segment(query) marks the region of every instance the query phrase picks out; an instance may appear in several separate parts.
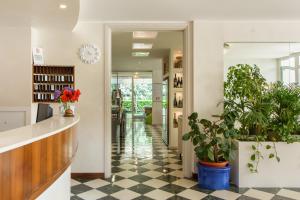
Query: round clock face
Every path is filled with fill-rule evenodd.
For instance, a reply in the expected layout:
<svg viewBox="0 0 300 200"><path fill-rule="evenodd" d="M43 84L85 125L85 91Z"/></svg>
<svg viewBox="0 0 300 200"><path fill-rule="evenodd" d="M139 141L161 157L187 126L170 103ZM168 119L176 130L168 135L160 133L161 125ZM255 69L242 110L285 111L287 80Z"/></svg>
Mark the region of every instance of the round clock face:
<svg viewBox="0 0 300 200"><path fill-rule="evenodd" d="M86 64L94 64L98 62L100 58L100 53L99 48L94 45L88 44L87 45L83 45L80 49L79 53L81 61Z"/></svg>

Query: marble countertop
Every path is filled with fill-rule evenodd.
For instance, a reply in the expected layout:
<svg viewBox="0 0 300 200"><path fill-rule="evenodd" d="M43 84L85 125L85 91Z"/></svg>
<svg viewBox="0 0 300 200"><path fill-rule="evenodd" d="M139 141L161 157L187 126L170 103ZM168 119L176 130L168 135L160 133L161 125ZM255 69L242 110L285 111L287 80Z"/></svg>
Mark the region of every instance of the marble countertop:
<svg viewBox="0 0 300 200"><path fill-rule="evenodd" d="M6 131L0 133L0 153L6 152L17 148L34 142L48 137L54 135L71 127L78 123L80 119L78 115L73 118L71 117L64 117L60 115L55 115L53 117L38 123L19 128Z"/></svg>

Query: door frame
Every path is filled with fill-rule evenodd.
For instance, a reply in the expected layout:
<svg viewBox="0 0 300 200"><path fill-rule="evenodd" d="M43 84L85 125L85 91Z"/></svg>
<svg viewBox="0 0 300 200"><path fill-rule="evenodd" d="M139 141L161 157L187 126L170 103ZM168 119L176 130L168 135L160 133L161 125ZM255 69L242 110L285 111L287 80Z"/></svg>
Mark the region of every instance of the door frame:
<svg viewBox="0 0 300 200"><path fill-rule="evenodd" d="M189 114L193 112L193 26L192 22L115 22L113 23L105 23L105 31L104 38L105 42L104 47L104 61L105 67L104 71L105 83L105 92L104 103L105 108L104 112L105 116L104 126L105 150L104 160L105 170L104 168L106 178L111 177L111 119L111 85L112 63L112 32L116 32L145 31L184 31L184 45L183 52L184 56L183 61L185 81L183 98L185 99L184 103L183 116L183 132L188 132L188 125L187 118ZM193 159L193 152L191 143L184 142L182 151L183 163L183 173L185 177L192 177Z"/></svg>

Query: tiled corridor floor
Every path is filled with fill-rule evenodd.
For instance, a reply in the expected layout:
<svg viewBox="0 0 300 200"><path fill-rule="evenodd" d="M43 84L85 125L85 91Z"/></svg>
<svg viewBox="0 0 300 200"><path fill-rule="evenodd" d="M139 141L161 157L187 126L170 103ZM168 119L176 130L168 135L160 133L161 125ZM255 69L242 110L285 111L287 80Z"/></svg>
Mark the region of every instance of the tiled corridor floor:
<svg viewBox="0 0 300 200"><path fill-rule="evenodd" d="M122 199L120 200L142 199L146 200L151 199L161 200L168 199L181 200L190 199L197 200L201 199L214 200L224 199L229 200L252 200L256 199L267 200L281 200L300 199L300 189L294 188L237 188L233 186L228 190L218 191L212 191L199 188L195 180L183 178L182 173L182 164L176 152L172 150L168 150L162 142L160 129L145 125L143 121L136 121L133 123L128 123L126 137L121 141L114 141L112 149L112 178L103 180L99 179L90 180L72 179L71 200Z"/></svg>

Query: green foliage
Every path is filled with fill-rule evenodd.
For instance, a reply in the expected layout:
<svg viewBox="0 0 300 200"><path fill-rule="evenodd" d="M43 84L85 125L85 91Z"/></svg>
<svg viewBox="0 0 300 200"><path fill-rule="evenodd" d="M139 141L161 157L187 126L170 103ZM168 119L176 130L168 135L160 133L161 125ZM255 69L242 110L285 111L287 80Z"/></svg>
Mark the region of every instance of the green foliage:
<svg viewBox="0 0 300 200"><path fill-rule="evenodd" d="M229 120L227 121L224 120L224 116L219 116L217 121L212 121L205 119L198 119L198 113L192 113L189 117L189 126L191 127L191 131L183 135L183 140L188 141L186 140L191 140L194 146L195 146L194 150L199 160L213 162L219 162L231 160L234 158L234 154L235 146L232 139L236 136L237 132L231 125Z"/></svg>
<svg viewBox="0 0 300 200"><path fill-rule="evenodd" d="M251 172L258 172L258 164L263 157L260 150L262 145L261 141L269 141L273 142L273 146L267 144L264 148L270 151L268 158L272 159L276 158L277 162L281 162L277 153L276 146L274 142L279 141L283 141L290 143L297 141L293 134L300 130L298 119L300 114L300 87L295 85L286 86L279 82L269 85L266 82L265 78L261 75L258 67L254 65L254 66L240 64L235 66L230 67L227 75L227 79L224 85L224 113L225 117L230 118L234 125L238 123L238 138L241 140L256 141L256 145L252 145L251 150L252 152L248 166Z"/></svg>
<svg viewBox="0 0 300 200"><path fill-rule="evenodd" d="M270 117L269 130L269 139L273 141L284 141L290 143L296 140L293 134L299 129L299 125L298 118L300 114L300 87L295 85L291 85L287 86L283 85L280 81L276 83L271 85L270 90L270 94L272 101L272 111L273 111L271 119Z"/></svg>
<svg viewBox="0 0 300 200"><path fill-rule="evenodd" d="M144 107L147 106L152 106L152 101L151 99L149 100L145 100L137 101L137 108L136 108L138 112L144 112ZM126 100L122 102L122 106L124 110L125 109L131 111L132 109L132 103L131 99L130 101L126 101Z"/></svg>

